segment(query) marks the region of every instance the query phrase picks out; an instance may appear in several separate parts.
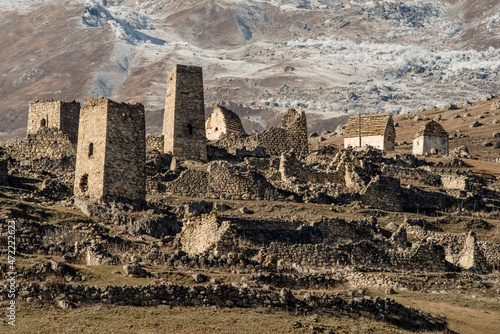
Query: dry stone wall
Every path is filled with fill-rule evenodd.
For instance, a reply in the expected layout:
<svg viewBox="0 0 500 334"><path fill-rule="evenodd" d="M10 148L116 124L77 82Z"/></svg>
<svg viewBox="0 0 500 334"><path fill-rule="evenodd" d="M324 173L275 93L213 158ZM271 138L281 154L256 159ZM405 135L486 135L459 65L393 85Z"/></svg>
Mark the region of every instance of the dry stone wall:
<svg viewBox="0 0 500 334"><path fill-rule="evenodd" d="M80 103L76 102L77 101L68 102L49 100L44 100L40 101L30 102L27 131L28 134L33 134L44 128L55 128L60 130L67 135L72 143L76 143L78 136L79 117L80 109Z"/></svg>
<svg viewBox="0 0 500 334"><path fill-rule="evenodd" d="M205 198L237 199L268 200L284 199L292 194L276 188L268 182L264 176L258 172L241 169L224 161L215 161L208 164L207 171L187 170L183 172L175 181L165 183L166 193L174 195L180 195Z"/></svg>
<svg viewBox="0 0 500 334"><path fill-rule="evenodd" d="M180 244L180 248L189 255L201 254L211 252L217 256L234 251L237 247L237 241L236 226L229 221L221 221L213 211L212 213L199 216L192 218L185 218L183 221L183 227L181 233L177 236L176 241Z"/></svg>
<svg viewBox="0 0 500 334"><path fill-rule="evenodd" d="M288 153L292 152L298 156L305 157L308 153L307 126L305 112L299 113L293 109L289 109L284 115L279 127L274 128L248 136L242 135L230 135L225 137L218 141L212 144L225 149L232 154L236 154L236 150L245 148L252 151L258 147L263 147L269 155L279 156L283 153Z"/></svg>
<svg viewBox="0 0 500 334"><path fill-rule="evenodd" d="M266 307L304 312L316 309L329 309L342 314L353 314L381 318L388 322L404 328L411 329L417 328L429 331L441 331L446 330L447 326L444 320L411 308L406 307L390 299L374 298L366 297L355 300L342 294L308 294L302 298L298 298L289 290L284 288L280 290L270 289L263 289L221 284L206 286L186 286L169 284L141 286L108 286L104 288L92 286L63 284L43 286L35 283L24 286L15 286L23 302L30 302L53 303L64 309L81 306L101 303L106 305L155 306L162 304L172 306L189 306L194 307L207 306L249 308ZM0 289L0 298L6 300L10 289L6 286Z"/></svg>
<svg viewBox="0 0 500 334"><path fill-rule="evenodd" d="M70 140L68 136L57 129L53 128L44 128L32 134L28 134L27 138L16 139L0 142L0 147L3 148L4 154L19 161L40 159L43 158L60 159L67 156L72 156L76 155L76 146Z"/></svg>
<svg viewBox="0 0 500 334"><path fill-rule="evenodd" d="M162 136L157 136L147 135L146 138L146 147L148 150L153 149L157 150L160 152L164 152L164 137Z"/></svg>

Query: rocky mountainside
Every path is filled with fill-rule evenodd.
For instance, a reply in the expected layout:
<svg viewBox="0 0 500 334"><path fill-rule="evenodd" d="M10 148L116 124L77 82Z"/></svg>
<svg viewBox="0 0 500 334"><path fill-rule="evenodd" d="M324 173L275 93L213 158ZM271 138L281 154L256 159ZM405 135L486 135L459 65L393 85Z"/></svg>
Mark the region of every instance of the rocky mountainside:
<svg viewBox="0 0 500 334"><path fill-rule="evenodd" d="M248 132L274 126L279 119L278 113L290 107L307 111L310 131L336 128L332 117L361 112L375 113L382 112L400 113L446 103L480 99L484 94L498 92L500 49L500 4L494 0L388 1L342 0L286 0L254 1L215 0L183 1L161 0L108 1L104 7L93 1L39 0L9 0L0 2L0 42L3 46L0 51L0 138L24 136L29 100L48 98L81 101L90 96L104 96L126 101L135 100L144 103L147 111L149 132L159 132L165 95L167 71L176 63L203 66L207 107L223 101L239 113Z"/></svg>

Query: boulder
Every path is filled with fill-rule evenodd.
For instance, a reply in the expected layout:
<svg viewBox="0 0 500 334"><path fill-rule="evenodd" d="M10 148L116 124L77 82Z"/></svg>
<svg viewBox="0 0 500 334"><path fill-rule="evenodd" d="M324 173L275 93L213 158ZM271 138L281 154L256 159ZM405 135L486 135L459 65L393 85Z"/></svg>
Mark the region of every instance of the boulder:
<svg viewBox="0 0 500 334"><path fill-rule="evenodd" d="M138 264L127 264L123 266L123 269L126 276L135 277L145 277L147 276L147 272Z"/></svg>

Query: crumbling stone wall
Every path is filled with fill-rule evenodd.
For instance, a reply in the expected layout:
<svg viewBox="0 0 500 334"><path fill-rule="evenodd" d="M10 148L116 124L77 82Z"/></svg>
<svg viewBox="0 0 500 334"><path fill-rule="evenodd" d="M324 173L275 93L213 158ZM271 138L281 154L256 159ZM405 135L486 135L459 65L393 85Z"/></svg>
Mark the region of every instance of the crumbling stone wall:
<svg viewBox="0 0 500 334"><path fill-rule="evenodd" d="M403 250L390 248L387 243L377 239L372 241L364 240L358 242L338 245L312 244L295 244L289 246L283 243L274 242L267 247L261 249L258 256L265 263L275 263L279 268L291 267L300 272L307 272L312 268L325 268L350 265L378 270L393 269L408 271L435 272L448 271L449 265L445 258L445 252L442 246L426 243L416 243L410 248Z"/></svg>
<svg viewBox="0 0 500 334"><path fill-rule="evenodd" d="M402 202L403 191L402 191L399 180L395 178L383 176L377 176L368 184L366 188L362 190L360 194L363 202L375 208L384 209L394 211L402 211L404 206Z"/></svg>
<svg viewBox="0 0 500 334"><path fill-rule="evenodd" d="M445 331L448 327L444 320L400 304L391 299L363 297L361 302L342 294L306 294L303 298L297 297L289 290L284 288L280 290L270 289L263 289L221 284L206 286L186 286L169 284L141 286L108 286L104 288L93 286L61 284L51 284L44 287L35 283L18 286L19 296L23 302L38 300L43 303L55 303L62 308L67 308L100 303L107 304L139 306L157 306L161 304L166 304L173 307L180 306L188 306L195 307L206 306L252 308L260 308L264 307L303 311L310 311L314 309L330 309L337 313L344 314L368 315L373 318L382 316L387 322L408 329L417 328L428 331ZM0 290L0 297L6 301L9 291L9 286L2 286Z"/></svg>
<svg viewBox="0 0 500 334"><path fill-rule="evenodd" d="M472 190L472 180L471 175L446 174L442 174L440 178L441 178L441 182L442 186L444 189L455 190L459 190L468 191Z"/></svg>
<svg viewBox="0 0 500 334"><path fill-rule="evenodd" d="M80 103L74 101L68 102L49 100L37 101L30 103L28 119L27 134L33 134L44 128L55 128L60 130L67 135L72 143L76 143L78 136L78 130L80 107Z"/></svg>
<svg viewBox="0 0 500 334"><path fill-rule="evenodd" d="M287 154L282 154L280 158L279 171L282 181L287 181L296 182L301 184L310 182L311 183L339 183L340 179L339 175L336 171L328 170L328 171L316 168L312 165L307 165L294 157Z"/></svg>
<svg viewBox="0 0 500 334"><path fill-rule="evenodd" d="M236 250L237 246L237 241L236 226L229 221L223 221L217 217L216 212L212 213L185 219L183 221L183 227L181 233L177 236L176 241L182 250L190 255L201 254L208 252L213 252L216 256L229 253Z"/></svg>
<svg viewBox="0 0 500 334"><path fill-rule="evenodd" d="M0 147L4 148L4 155L20 161L28 160L32 160L44 158L59 159L68 156L74 156L76 153L76 146L72 143L67 135L55 128L44 128L32 134L28 134L27 138L16 139L0 142Z"/></svg>
<svg viewBox="0 0 500 334"><path fill-rule="evenodd" d="M90 98L85 101L81 114L75 176L75 195L101 199L109 196L137 201L145 201L146 187L145 162L145 127L144 108L142 104L136 104L118 103L104 98L96 99Z"/></svg>
<svg viewBox="0 0 500 334"><path fill-rule="evenodd" d="M164 136L157 136L147 135L146 138L146 147L148 150L153 149L157 150L160 152L164 152Z"/></svg>
<svg viewBox="0 0 500 334"><path fill-rule="evenodd" d="M190 160L207 161L207 157L204 109L203 81L202 68L193 66L177 65L170 72L168 77L163 127L164 143L164 152L169 153L178 159L183 160Z"/></svg>
<svg viewBox="0 0 500 334"><path fill-rule="evenodd" d="M213 145L224 148L231 154L236 154L236 150L245 148L250 150L254 150L258 147L263 147L269 155L279 156L283 153L288 153L292 152L301 157L305 157L308 153L307 126L305 113L302 110L301 114L293 109L289 109L283 116L279 127L274 128L248 136L242 135L234 135L227 136L218 141L214 142Z"/></svg>
<svg viewBox="0 0 500 334"><path fill-rule="evenodd" d="M399 166L384 165L382 169L382 175L391 177L396 178L400 180L401 184L405 185L422 186L441 186L441 177L435 173L426 169L418 168L401 167Z"/></svg>
<svg viewBox="0 0 500 334"><path fill-rule="evenodd" d="M197 197L229 199L275 200L282 199L291 195L291 194L276 188L268 182L264 176L257 172L243 169L224 161L213 161L208 166L207 171L186 170L174 181L165 183L166 192L173 195L180 195Z"/></svg>

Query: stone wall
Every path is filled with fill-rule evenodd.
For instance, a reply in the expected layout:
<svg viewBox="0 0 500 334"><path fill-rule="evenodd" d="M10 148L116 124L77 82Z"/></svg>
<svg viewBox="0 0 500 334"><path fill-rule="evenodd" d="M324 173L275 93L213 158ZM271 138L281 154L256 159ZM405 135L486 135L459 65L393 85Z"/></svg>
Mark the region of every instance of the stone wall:
<svg viewBox="0 0 500 334"><path fill-rule="evenodd" d="M4 151L4 155L10 157L19 161L39 159L44 158L59 159L68 156L74 156L76 153L76 147L70 140L68 136L57 129L53 128L45 128L33 134L28 134L27 138L16 139L0 142L0 147L2 147Z"/></svg>
<svg viewBox="0 0 500 334"><path fill-rule="evenodd" d="M147 135L146 138L146 147L148 150L153 149L157 150L160 152L164 152L164 136L159 136Z"/></svg>
<svg viewBox="0 0 500 334"><path fill-rule="evenodd" d="M208 164L207 171L189 170L184 171L175 181L165 183L166 193L173 195L180 195L193 197L231 199L273 200L282 199L292 194L276 188L268 182L264 176L257 172L243 169L224 161L214 161Z"/></svg>
<svg viewBox="0 0 500 334"><path fill-rule="evenodd" d="M274 128L248 136L242 135L234 135L227 136L218 141L211 143L215 146L222 147L232 154L236 154L236 150L245 148L252 151L258 147L263 147L269 155L279 156L283 153L288 153L292 152L298 156L305 157L308 153L307 126L305 112L299 113L293 109L289 109L284 115L279 127Z"/></svg>
<svg viewBox="0 0 500 334"><path fill-rule="evenodd" d="M67 135L71 142L76 143L78 136L78 130L80 107L80 103L74 101L70 102L66 102L50 100L34 101L30 103L27 130L27 134L33 134L44 128L55 128L60 130Z"/></svg>
<svg viewBox="0 0 500 334"><path fill-rule="evenodd" d="M170 72L168 77L163 127L164 143L164 152L169 153L181 160L190 160L207 161L204 107L204 100L202 67L176 65Z"/></svg>
<svg viewBox="0 0 500 334"><path fill-rule="evenodd" d="M287 154L282 154L280 158L279 168L279 172L281 176L281 180L284 181L296 182L301 184L308 183L339 183L340 179L339 173L331 170L327 171L315 168L313 165L307 165L303 162Z"/></svg>
<svg viewBox="0 0 500 334"><path fill-rule="evenodd" d="M304 312L328 309L336 313L382 318L387 322L408 329L418 328L422 330L433 331L444 331L447 327L444 320L400 304L391 299L373 298L365 296L356 300L343 294L325 294L317 295L309 293L302 298L296 296L289 290L284 288L280 290L240 287L232 285L220 284L205 286L186 286L170 284L139 286L114 286L100 287L84 285L52 284L45 287L35 283L16 287L23 302L30 302L53 303L64 309L81 306L101 303L106 305L155 306L159 305L200 307L207 306L249 308L260 308L267 307ZM2 286L0 290L0 298L7 300L9 286Z"/></svg>
<svg viewBox="0 0 500 334"><path fill-rule="evenodd" d="M391 165L384 165L382 169L382 175L391 177L396 178L400 180L401 184L405 185L422 186L441 186L441 178L438 174L428 170L427 169L403 167Z"/></svg>
<svg viewBox="0 0 500 334"><path fill-rule="evenodd" d="M201 254L211 252L217 256L236 250L237 244L236 226L229 221L223 221L218 218L215 212L212 213L190 218L183 219L183 227L181 233L177 235L176 240L182 250L190 255Z"/></svg>
<svg viewBox="0 0 500 334"><path fill-rule="evenodd" d="M331 268L348 265L375 270L394 270L428 272L441 272L449 269L449 265L445 258L445 252L442 246L426 243L416 243L410 248L404 250L391 248L388 244L380 240L364 240L359 242L333 246L322 244L297 244L289 246L282 243L273 243L259 252L259 257L265 264L271 262L284 268L293 268L300 272L308 272L312 269Z"/></svg>
<svg viewBox="0 0 500 334"><path fill-rule="evenodd" d="M472 190L471 177L470 175L445 174L442 174L440 178L441 178L441 182L442 186L444 189L455 190L459 190L468 191Z"/></svg>
<svg viewBox="0 0 500 334"><path fill-rule="evenodd" d="M376 176L360 193L362 201L372 207L394 211L402 211L404 206L403 202L403 192L398 179L384 176Z"/></svg>
<svg viewBox="0 0 500 334"><path fill-rule="evenodd" d="M145 128L144 107L140 104L134 104L118 103L105 98L95 99L90 98L86 100L81 113L75 177L75 195L96 198L113 197L138 201L145 200L146 187L145 162Z"/></svg>

